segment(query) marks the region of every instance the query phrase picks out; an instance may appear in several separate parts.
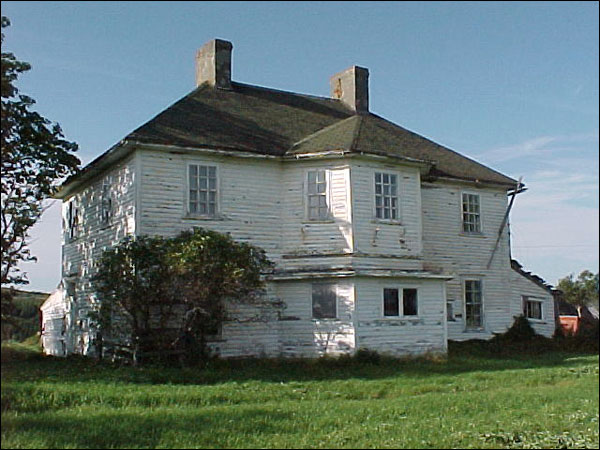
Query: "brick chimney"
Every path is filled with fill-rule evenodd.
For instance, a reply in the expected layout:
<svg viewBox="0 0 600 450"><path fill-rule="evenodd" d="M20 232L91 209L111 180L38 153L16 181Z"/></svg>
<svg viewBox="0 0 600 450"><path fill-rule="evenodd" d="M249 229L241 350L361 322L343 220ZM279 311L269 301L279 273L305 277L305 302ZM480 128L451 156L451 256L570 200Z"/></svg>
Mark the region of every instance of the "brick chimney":
<svg viewBox="0 0 600 450"><path fill-rule="evenodd" d="M232 43L224 40L215 39L208 42L196 52L196 87L201 84L207 82L212 86L222 89L232 89L231 82L231 63Z"/></svg>
<svg viewBox="0 0 600 450"><path fill-rule="evenodd" d="M369 103L368 80L369 74L368 69L356 66L353 66L345 70L336 74L330 78L330 89L332 98L339 99L350 108L357 113L367 113L369 110Z"/></svg>

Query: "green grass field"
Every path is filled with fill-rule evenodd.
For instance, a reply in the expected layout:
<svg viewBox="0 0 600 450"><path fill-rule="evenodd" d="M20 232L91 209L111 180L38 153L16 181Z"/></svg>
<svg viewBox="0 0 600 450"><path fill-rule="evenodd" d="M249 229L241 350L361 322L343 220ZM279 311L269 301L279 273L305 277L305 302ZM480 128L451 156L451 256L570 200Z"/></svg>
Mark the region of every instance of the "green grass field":
<svg viewBox="0 0 600 450"><path fill-rule="evenodd" d="M597 355L582 355L554 352L541 355L529 354L508 359L482 354L473 357L463 347L451 353L447 361L382 359L378 364L349 359L304 361L272 360L216 361L206 368L119 367L76 358L64 360L45 357L23 344L9 344L2 347L2 448L433 448L598 448L599 368Z"/></svg>

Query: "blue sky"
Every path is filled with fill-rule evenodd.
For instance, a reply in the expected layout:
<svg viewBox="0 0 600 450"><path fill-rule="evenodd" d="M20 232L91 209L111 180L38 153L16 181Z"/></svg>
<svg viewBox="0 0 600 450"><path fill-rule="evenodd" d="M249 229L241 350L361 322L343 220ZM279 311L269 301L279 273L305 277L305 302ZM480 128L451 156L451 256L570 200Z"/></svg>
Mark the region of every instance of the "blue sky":
<svg viewBox="0 0 600 450"><path fill-rule="evenodd" d="M36 99L38 112L61 125L67 137L80 145L80 158L86 163L194 88L194 56L196 49L215 37L233 41L233 78L237 81L315 95L329 96L329 76L354 64L370 70L370 109L375 113L517 179L521 175L529 190L517 197L511 216L513 255L528 269L553 283L563 276L586 269L598 271L599 17L598 2L486 2L482 3L400 2L224 2L2 2L2 13L11 19L3 47L34 67L17 82L20 90ZM60 279L60 222L59 201L53 204L33 231L31 248L40 261L22 266L29 274L29 290L52 290Z"/></svg>

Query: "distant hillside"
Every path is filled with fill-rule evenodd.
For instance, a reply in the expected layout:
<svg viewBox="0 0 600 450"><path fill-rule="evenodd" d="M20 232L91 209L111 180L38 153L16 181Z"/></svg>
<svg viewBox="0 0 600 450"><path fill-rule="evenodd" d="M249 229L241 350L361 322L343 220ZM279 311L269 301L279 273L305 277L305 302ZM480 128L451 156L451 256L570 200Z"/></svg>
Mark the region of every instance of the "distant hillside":
<svg viewBox="0 0 600 450"><path fill-rule="evenodd" d="M14 314L18 327L8 324L2 324L1 331L1 340L12 340L21 341L35 334L40 331L39 307L47 298L50 294L45 292L25 291L13 289L14 297L13 301L15 308ZM2 296L8 295L10 289L6 288L2 288Z"/></svg>

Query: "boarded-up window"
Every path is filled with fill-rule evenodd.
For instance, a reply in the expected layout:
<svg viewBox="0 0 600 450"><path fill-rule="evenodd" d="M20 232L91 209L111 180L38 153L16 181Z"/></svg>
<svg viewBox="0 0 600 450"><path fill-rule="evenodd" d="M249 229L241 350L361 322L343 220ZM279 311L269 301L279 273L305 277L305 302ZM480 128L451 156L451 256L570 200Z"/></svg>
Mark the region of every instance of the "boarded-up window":
<svg viewBox="0 0 600 450"><path fill-rule="evenodd" d="M418 315L417 289L411 288L403 289L403 315L407 316Z"/></svg>
<svg viewBox="0 0 600 450"><path fill-rule="evenodd" d="M525 317L529 319L542 320L543 316L542 311L542 300L533 298L527 296L523 296L523 305L524 313Z"/></svg>
<svg viewBox="0 0 600 450"><path fill-rule="evenodd" d="M312 306L313 318L320 319L337 318L337 292L335 284L325 284L319 283L312 285Z"/></svg>
<svg viewBox="0 0 600 450"><path fill-rule="evenodd" d="M397 193L398 189L397 180L397 175L393 174L376 172L375 175L375 215L377 219L397 220L399 218L398 209L398 198Z"/></svg>
<svg viewBox="0 0 600 450"><path fill-rule="evenodd" d="M463 232L470 233L477 233L481 232L480 207L480 195L463 193L462 196L462 204Z"/></svg>
<svg viewBox="0 0 600 450"><path fill-rule="evenodd" d="M399 316L400 312L399 311L399 290L394 288L384 288L384 316Z"/></svg>
<svg viewBox="0 0 600 450"><path fill-rule="evenodd" d="M217 167L212 166L192 164L188 166L189 186L188 211L191 215L215 216L217 212Z"/></svg>
<svg viewBox="0 0 600 450"><path fill-rule="evenodd" d="M314 170L308 172L307 177L308 187L307 191L308 213L308 220L325 220L329 219L329 209L327 195L327 172L324 170Z"/></svg>
<svg viewBox="0 0 600 450"><path fill-rule="evenodd" d="M482 285L481 280L465 280L465 292L466 326L468 328L481 328L483 323L482 318L482 308L483 304L482 289Z"/></svg>

